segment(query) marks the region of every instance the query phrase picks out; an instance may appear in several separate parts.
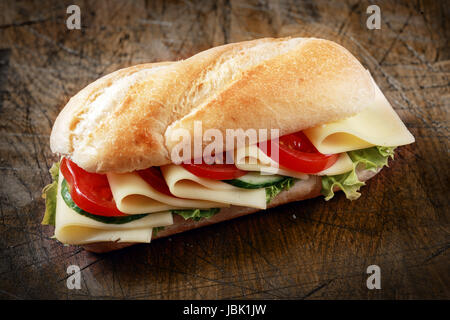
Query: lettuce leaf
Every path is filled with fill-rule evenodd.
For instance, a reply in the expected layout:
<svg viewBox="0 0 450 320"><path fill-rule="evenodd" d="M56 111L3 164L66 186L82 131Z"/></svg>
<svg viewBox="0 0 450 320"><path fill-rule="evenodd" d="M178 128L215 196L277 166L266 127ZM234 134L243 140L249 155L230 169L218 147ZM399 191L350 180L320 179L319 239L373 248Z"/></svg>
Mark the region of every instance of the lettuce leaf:
<svg viewBox="0 0 450 320"><path fill-rule="evenodd" d="M395 147L384 147L378 146L369 148L347 152L353 163L353 169L346 173L338 175L328 176L322 176L322 189L321 191L327 201L333 198L334 194L333 189L336 186L340 188L349 200L355 200L359 198L361 194L358 192L361 186L365 185L365 183L359 180L356 171L357 165L363 165L365 169L376 172L376 171L384 166L388 166L388 157L394 158L394 151Z"/></svg>
<svg viewBox="0 0 450 320"><path fill-rule="evenodd" d="M203 218L209 218L213 216L219 212L221 208L212 208L208 209L192 209L172 210L172 214L177 214L183 217L185 220L190 219L197 221L201 220Z"/></svg>
<svg viewBox="0 0 450 320"><path fill-rule="evenodd" d="M161 231L165 229L165 227L163 226L159 226L161 227L153 227L152 233L152 237L156 236L160 230Z"/></svg>
<svg viewBox="0 0 450 320"><path fill-rule="evenodd" d="M376 172L378 168L382 168L384 166L388 166L388 157L394 157L394 147L383 147L378 146L369 148L347 152L349 156L353 162L355 168L355 164L363 163L365 165L365 169Z"/></svg>
<svg viewBox="0 0 450 320"><path fill-rule="evenodd" d="M377 148L380 154L386 157L392 157L390 158L394 159L394 153L395 147L388 147L379 146L375 147Z"/></svg>
<svg viewBox="0 0 450 320"><path fill-rule="evenodd" d="M58 183L59 169L60 163L56 161L52 166L49 171L52 177L52 183L45 186L42 191L42 196L45 200L45 204L46 208L44 216L41 224L46 225L51 225L55 226L56 207L56 203Z"/></svg>
<svg viewBox="0 0 450 320"><path fill-rule="evenodd" d="M355 200L359 198L360 194L358 191L365 183L359 180L356 174L355 169L351 171L343 174L331 176L322 176L322 188L321 193L325 196L325 200L327 201L333 198L334 194L333 187L338 186L345 194L348 200Z"/></svg>
<svg viewBox="0 0 450 320"><path fill-rule="evenodd" d="M291 177L286 177L285 179L275 184L268 187L266 187L266 203L270 203L279 193L285 190L289 190L293 185L295 181L295 179Z"/></svg>

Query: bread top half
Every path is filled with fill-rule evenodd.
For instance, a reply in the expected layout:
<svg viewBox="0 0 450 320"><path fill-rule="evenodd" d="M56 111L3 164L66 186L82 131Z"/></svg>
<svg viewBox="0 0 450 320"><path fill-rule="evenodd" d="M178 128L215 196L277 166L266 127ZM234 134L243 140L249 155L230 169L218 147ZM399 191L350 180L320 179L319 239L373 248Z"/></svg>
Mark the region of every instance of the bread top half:
<svg viewBox="0 0 450 320"><path fill-rule="evenodd" d="M70 99L55 121L50 138L51 151L70 159L89 172L127 172L171 163L170 153L177 143L169 138L178 128L186 129L193 135L194 121L201 121L203 130L214 128L224 133L226 129L279 129L281 136L314 126L346 118L360 112L374 99L375 89L369 73L351 53L341 46L331 41L312 38L265 38L257 40L235 43L212 48L181 61L143 64L119 70L96 80Z"/></svg>

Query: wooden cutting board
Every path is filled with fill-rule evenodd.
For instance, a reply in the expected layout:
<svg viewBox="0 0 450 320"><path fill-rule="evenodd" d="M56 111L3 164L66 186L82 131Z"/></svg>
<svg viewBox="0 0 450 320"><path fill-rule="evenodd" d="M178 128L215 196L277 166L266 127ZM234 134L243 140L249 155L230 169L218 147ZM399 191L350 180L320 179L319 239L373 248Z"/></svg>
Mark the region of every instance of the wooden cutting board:
<svg viewBox="0 0 450 320"><path fill-rule="evenodd" d="M5 1L0 3L0 273L0 298L46 298L69 299L85 298L200 299L244 298L293 299L369 299L450 298L449 221L449 201L448 115L450 95L449 3L445 1L393 2L376 1L381 9L381 30L369 30L366 26L368 1L331 2L327 1L220 1L215 4L211 1L81 1L81 30L68 30L66 8L75 1ZM341 193L328 203L321 198L295 203L224 223L104 255L91 254L77 247L63 246L52 239L52 228L39 225L45 208L40 189L50 181L48 169L56 159L49 149L49 134L57 114L72 95L97 78L119 68L146 62L181 59L216 45L268 36L277 37L289 35L310 36L331 39L345 46L369 69L395 109L416 138L415 144L399 148L395 161L362 189L362 198L350 203ZM81 289L69 290L66 285L67 267L75 264L81 268ZM368 265L379 265L381 272L381 290L369 290L366 285Z"/></svg>

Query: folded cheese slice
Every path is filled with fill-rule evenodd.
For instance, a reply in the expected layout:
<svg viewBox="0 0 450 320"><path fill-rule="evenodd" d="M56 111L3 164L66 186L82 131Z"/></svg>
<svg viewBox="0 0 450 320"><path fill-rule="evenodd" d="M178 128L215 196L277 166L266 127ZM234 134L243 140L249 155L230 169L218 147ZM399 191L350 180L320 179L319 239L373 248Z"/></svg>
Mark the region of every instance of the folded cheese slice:
<svg viewBox="0 0 450 320"><path fill-rule="evenodd" d="M310 177L306 174L290 170L285 168L281 168L275 161L268 156L256 145L251 145L235 150L234 155L234 162L237 168L246 171L258 171L264 174L275 174L293 177L304 180L306 180Z"/></svg>
<svg viewBox="0 0 450 320"><path fill-rule="evenodd" d="M85 244L99 242L131 242L150 243L152 235L152 230L154 227L167 226L173 224L173 220L171 212L162 212L149 214L148 216L123 224L109 224L100 222L84 216L76 212L67 206L61 195L62 174L60 172L59 176L56 209L55 234L56 239L63 243L78 244Z"/></svg>
<svg viewBox="0 0 450 320"><path fill-rule="evenodd" d="M167 165L160 168L172 194L178 197L218 202L226 204L244 206L261 209L266 209L266 195L265 188L257 189L244 189L235 187L220 181L198 177L188 171L181 166L177 165Z"/></svg>
<svg viewBox="0 0 450 320"><path fill-rule="evenodd" d="M263 174L275 174L293 177L304 180L308 180L309 175L291 170L280 166L272 159L268 156L256 145L248 146L236 150L234 154L235 156L234 160L236 167L242 170L249 171L257 171ZM352 170L352 161L346 153L342 153L334 164L329 168L315 175L335 175L344 173Z"/></svg>
<svg viewBox="0 0 450 320"><path fill-rule="evenodd" d="M111 189L112 193L118 209L122 212L129 214L151 213L174 209L199 208L226 207L228 205L212 201L197 200L187 199L183 199L167 195L160 192L153 188L135 172L119 174L115 173L108 173L107 176Z"/></svg>
<svg viewBox="0 0 450 320"><path fill-rule="evenodd" d="M328 175L337 175L345 173L350 171L353 170L353 163L352 161L346 152L340 154L336 162L330 167L316 174L317 175L321 176Z"/></svg>
<svg viewBox="0 0 450 320"><path fill-rule="evenodd" d="M415 139L405 126L375 82L373 82L375 89L375 98L372 104L358 114L352 117L343 120L330 123L304 130L304 132L316 148L323 154L333 154L376 146L385 146L390 147L403 145L413 143Z"/></svg>

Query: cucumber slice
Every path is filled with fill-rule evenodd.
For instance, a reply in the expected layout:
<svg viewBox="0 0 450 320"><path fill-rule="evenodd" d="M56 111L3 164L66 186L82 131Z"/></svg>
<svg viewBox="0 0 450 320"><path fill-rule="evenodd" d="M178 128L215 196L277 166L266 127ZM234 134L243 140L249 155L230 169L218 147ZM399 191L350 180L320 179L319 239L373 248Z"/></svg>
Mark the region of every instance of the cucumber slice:
<svg viewBox="0 0 450 320"><path fill-rule="evenodd" d="M76 212L87 217L100 222L108 224L122 224L130 222L144 217L149 214L139 214L123 216L116 216L112 217L95 215L87 212L77 206L73 200L72 200L66 180L64 179L61 184L61 195L67 206Z"/></svg>
<svg viewBox="0 0 450 320"><path fill-rule="evenodd" d="M285 179L286 177L278 175L262 175L258 172L251 172L239 178L230 180L224 180L222 181L234 186L247 189L256 189L268 187L273 185Z"/></svg>

